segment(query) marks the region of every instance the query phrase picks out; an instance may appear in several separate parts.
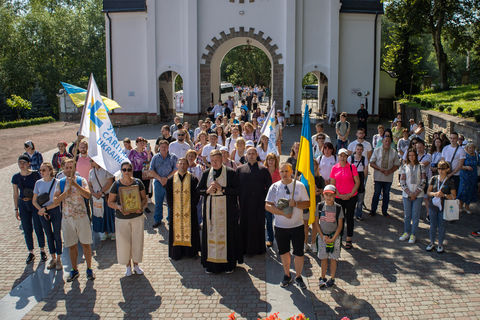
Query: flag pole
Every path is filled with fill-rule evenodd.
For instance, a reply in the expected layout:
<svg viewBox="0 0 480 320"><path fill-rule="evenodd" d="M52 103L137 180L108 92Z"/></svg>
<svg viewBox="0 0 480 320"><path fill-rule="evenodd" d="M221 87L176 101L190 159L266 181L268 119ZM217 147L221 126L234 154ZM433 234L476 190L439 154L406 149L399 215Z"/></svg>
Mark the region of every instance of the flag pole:
<svg viewBox="0 0 480 320"><path fill-rule="evenodd" d="M298 175L298 161L302 147L303 139L301 138L300 140L299 153L297 156L296 168L295 169L294 182L292 194L291 198L293 201L293 197L295 190L296 186L296 182ZM308 109L308 104L305 106L307 106L305 112L308 112L307 107ZM302 122L302 130L303 128L303 121ZM301 118L303 119L303 117Z"/></svg>
<svg viewBox="0 0 480 320"><path fill-rule="evenodd" d="M82 107L82 112L80 125L79 129L77 133L77 139L74 147L73 154L74 159L76 159L78 151L78 146L82 136L80 134L82 131L83 124L87 106L88 98L88 94L90 91L91 83L93 78L93 74L91 74L90 77L87 89L87 91L83 108Z"/></svg>

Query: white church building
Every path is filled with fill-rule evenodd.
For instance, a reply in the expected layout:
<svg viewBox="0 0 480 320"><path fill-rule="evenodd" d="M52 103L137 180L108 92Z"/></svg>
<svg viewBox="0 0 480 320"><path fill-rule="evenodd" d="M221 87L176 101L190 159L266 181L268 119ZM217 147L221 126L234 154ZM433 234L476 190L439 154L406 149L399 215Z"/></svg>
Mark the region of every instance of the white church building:
<svg viewBox="0 0 480 320"><path fill-rule="evenodd" d="M383 6L379 0L103 0L105 14L108 96L116 100L123 108L115 111L115 118L140 122L155 122L172 116L177 111L178 103L173 102L175 77L179 74L183 81L183 119L192 121L199 118L212 101L218 101L220 89L220 67L223 59L230 50L241 45L255 46L265 52L271 63L271 96L278 110L288 100L292 101L294 115L299 121L302 111L302 78L311 71L325 84L325 98L328 102L335 98L338 112L356 113L361 103L367 100L369 114L378 114L381 26Z"/></svg>

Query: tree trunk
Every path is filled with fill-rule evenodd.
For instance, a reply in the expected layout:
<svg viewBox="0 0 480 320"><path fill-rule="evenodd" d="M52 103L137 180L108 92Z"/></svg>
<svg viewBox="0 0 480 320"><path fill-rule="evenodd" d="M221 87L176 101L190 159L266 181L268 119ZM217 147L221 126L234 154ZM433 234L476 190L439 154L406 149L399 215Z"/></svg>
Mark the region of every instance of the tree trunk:
<svg viewBox="0 0 480 320"><path fill-rule="evenodd" d="M432 30L432 33L435 51L439 70L439 75L440 89L445 90L449 88L447 77L447 71L448 65L447 56L445 52L442 44L441 35L441 26L436 25L438 26Z"/></svg>

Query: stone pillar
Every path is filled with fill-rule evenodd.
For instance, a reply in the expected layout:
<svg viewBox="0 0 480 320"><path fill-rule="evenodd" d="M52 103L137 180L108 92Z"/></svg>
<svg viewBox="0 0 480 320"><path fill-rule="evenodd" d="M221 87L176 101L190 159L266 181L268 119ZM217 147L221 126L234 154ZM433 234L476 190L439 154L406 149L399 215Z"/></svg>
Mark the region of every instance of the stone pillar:
<svg viewBox="0 0 480 320"><path fill-rule="evenodd" d="M145 62L147 66L147 103L149 112L160 115L159 97L158 82L157 65L156 61L157 57L156 34L156 0L147 0L148 11L146 13L146 44L147 48L146 52L147 54Z"/></svg>
<svg viewBox="0 0 480 320"><path fill-rule="evenodd" d="M338 80L339 68L339 30L340 10L341 4L339 0L329 0L330 6L330 72L328 82L329 87L328 94L328 104L330 104L331 100L335 98L336 104L337 112L342 112L341 107L341 101L339 101L338 92L338 86L339 78Z"/></svg>

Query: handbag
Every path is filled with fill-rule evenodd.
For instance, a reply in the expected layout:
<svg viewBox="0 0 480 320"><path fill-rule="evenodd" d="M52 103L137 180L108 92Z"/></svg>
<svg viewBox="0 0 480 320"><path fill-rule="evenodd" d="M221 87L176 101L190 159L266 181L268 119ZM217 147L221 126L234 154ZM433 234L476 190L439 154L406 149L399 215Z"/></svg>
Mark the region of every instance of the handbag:
<svg viewBox="0 0 480 320"><path fill-rule="evenodd" d="M148 163L145 163L142 169L142 176L141 180L148 180L152 179L151 172L149 169Z"/></svg>
<svg viewBox="0 0 480 320"><path fill-rule="evenodd" d="M48 193L42 193L38 195L37 200L37 204L41 207L43 207L50 199L50 194L52 189L55 182L55 179L52 179L52 182L50 187Z"/></svg>
<svg viewBox="0 0 480 320"><path fill-rule="evenodd" d="M93 214L94 216L99 218L103 218L104 214L104 200L102 196L100 199L95 198L97 197L92 197L93 207Z"/></svg>
<svg viewBox="0 0 480 320"><path fill-rule="evenodd" d="M444 202L443 217L444 220L449 221L459 220L459 205L458 200L445 200Z"/></svg>

